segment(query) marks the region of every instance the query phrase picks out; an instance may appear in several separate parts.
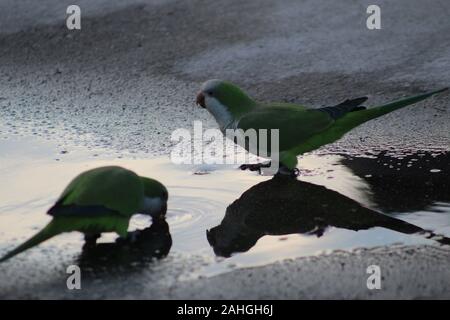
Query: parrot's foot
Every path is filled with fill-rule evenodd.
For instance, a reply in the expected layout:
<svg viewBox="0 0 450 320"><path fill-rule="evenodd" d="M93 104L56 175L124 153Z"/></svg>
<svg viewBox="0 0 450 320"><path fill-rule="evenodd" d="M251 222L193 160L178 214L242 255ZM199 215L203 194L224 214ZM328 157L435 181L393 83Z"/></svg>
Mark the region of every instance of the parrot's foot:
<svg viewBox="0 0 450 320"><path fill-rule="evenodd" d="M84 238L85 242L83 248L90 248L95 247L97 239L101 237L101 234L85 234Z"/></svg>
<svg viewBox="0 0 450 320"><path fill-rule="evenodd" d="M290 177L295 178L299 176L300 172L298 168L290 169L284 166L280 166L276 174L276 176L286 176Z"/></svg>
<svg viewBox="0 0 450 320"><path fill-rule="evenodd" d="M239 168L242 170L259 171L261 174L261 168L268 168L271 166L271 162L269 161L267 162L252 164L242 164Z"/></svg>

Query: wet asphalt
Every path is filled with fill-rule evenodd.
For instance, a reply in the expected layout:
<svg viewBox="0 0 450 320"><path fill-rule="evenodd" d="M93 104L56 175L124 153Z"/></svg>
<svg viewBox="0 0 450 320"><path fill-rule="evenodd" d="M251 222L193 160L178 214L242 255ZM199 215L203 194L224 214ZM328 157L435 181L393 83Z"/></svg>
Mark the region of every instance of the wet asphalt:
<svg viewBox="0 0 450 320"><path fill-rule="evenodd" d="M65 28L65 8L74 1L6 1L0 3L0 138L37 136L47 139L70 151L80 146L93 149L105 149L118 155L143 153L149 156L167 155L172 145L170 134L176 128L191 128L193 120L203 120L206 127L215 127L214 121L206 111L195 107L195 94L203 81L212 78L228 79L240 85L257 99L296 102L315 107L327 106L352 97L368 96L370 106L450 85L450 4L444 0L420 1L378 1L382 11L382 30L368 30L365 25L368 1L233 1L78 1L82 11L82 30L70 31ZM130 280L139 290L118 291L120 281L112 280L97 286L90 284L91 291L80 297L177 298L189 297L216 298L305 298L421 298L450 296L448 269L450 254L447 249L427 246L369 249L354 253L339 253L278 263L254 269L238 270L211 278L173 284L174 279L154 280L148 270ZM367 181L373 191L372 200L382 212L400 214L423 209L437 202L449 203L448 153L450 149L450 94L447 92L359 127L335 144L317 151L322 154L339 153L347 156L343 163L356 175ZM375 293L360 286L366 275L361 266L373 261L385 265L387 282L386 289ZM32 297L67 297L71 294L48 290L54 283L48 279ZM190 258L177 260L181 268L188 269ZM302 281L304 290L290 285L293 281ZM237 285L252 277L244 291ZM440 168L441 174L430 175L430 170ZM19 292L12 292L10 296L27 297ZM407 167L413 157L418 165ZM404 167L399 172L395 167L399 162ZM154 281L158 284L153 289L148 282ZM360 159L361 155L377 157Z"/></svg>

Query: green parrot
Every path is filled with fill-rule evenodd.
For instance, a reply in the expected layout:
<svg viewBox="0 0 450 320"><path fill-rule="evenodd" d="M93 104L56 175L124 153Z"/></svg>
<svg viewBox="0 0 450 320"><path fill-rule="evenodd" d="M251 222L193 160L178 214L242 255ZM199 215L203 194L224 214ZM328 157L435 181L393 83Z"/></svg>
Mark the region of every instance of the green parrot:
<svg viewBox="0 0 450 320"><path fill-rule="evenodd" d="M116 166L106 166L92 169L81 173L70 182L54 205L46 212L53 217L49 224L33 237L4 256L0 260L2 262L60 233L76 231L84 233L85 237L85 246L93 246L103 232L115 232L122 237L126 237L130 218L133 214L140 213L149 215L153 218L159 218L165 216L167 208L168 192L164 185L153 179L142 177L129 170Z"/></svg>
<svg viewBox="0 0 450 320"><path fill-rule="evenodd" d="M307 108L299 104L273 102L269 103L257 102L238 87L230 82L215 79L207 81L203 84L196 100L197 104L206 109L213 115L221 130L226 135L226 130L235 130L242 129L244 132L249 129L259 130L266 129L268 133L272 129L279 129L279 150L271 152L270 144L263 150L259 143L255 146L256 142L250 147L251 141L237 142L248 151L257 150L257 155L265 154L273 160L276 155L280 165L277 173L298 176L297 161L297 156L315 150L322 146L335 142L352 129L365 122L430 97L431 95L445 91L447 88L403 99L380 106L368 109L360 105L366 101L367 97L358 98L345 101L335 106L316 109ZM270 162L258 164L245 164L240 167L242 169L259 170L263 167L271 167Z"/></svg>

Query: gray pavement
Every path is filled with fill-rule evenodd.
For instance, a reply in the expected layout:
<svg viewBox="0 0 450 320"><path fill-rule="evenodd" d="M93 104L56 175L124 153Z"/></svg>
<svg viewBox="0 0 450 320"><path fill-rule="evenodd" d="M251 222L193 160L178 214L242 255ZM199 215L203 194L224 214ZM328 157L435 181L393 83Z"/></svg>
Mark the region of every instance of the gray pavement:
<svg viewBox="0 0 450 320"><path fill-rule="evenodd" d="M291 0L167 1L77 1L82 10L82 31L68 31L65 27L65 8L74 1L59 0L23 1L5 0L0 3L0 120L6 129L0 135L40 136L70 148L81 145L90 148L106 148L115 152L145 152L152 156L168 154L170 147L169 134L176 128L191 126L194 119L203 120L210 128L216 125L208 113L195 107L195 93L202 82L210 78L221 78L236 82L258 99L294 101L317 107L336 103L347 98L369 95L369 106L406 96L450 85L450 2L443 0L422 1L418 0L377 1L382 11L382 30L370 31L365 26L367 5L372 1ZM148 282L148 272L134 279L125 291L115 290L121 283L112 280L106 284L92 284L92 290L81 293L84 298L152 298L450 298L449 270L450 254L447 249L428 246L394 247L297 259L257 268L238 270L211 278L172 283L162 282L153 287ZM375 153L383 149L400 155L409 150L449 151L450 147L450 94L445 93L362 126L336 144L325 148L323 153L342 152L350 154ZM378 292L367 290L364 284L366 277L364 266L370 262L383 264L384 288ZM69 297L64 292L44 290L50 283L36 285L33 297ZM15 291L10 296L23 297Z"/></svg>

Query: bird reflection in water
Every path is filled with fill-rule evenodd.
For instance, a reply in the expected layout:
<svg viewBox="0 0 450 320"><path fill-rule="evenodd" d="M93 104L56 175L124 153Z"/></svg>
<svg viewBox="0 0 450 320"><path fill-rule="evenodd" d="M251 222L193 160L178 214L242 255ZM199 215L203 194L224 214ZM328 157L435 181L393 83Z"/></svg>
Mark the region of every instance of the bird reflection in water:
<svg viewBox="0 0 450 320"><path fill-rule="evenodd" d="M219 225L207 231L207 239L217 256L228 257L234 253L247 251L255 245L258 239L266 235L308 234L320 237L325 233L328 227L334 227L357 231L380 227L406 234L414 234L418 233L444 244L450 244L450 239L438 236L417 226L364 207L354 200L321 186L282 176L276 176L270 180L257 184L242 194L240 198L227 207L225 217Z"/></svg>
<svg viewBox="0 0 450 320"><path fill-rule="evenodd" d="M78 259L79 266L87 270L97 270L102 267L108 270L116 268L129 268L143 266L156 259L160 259L167 256L172 246L172 240L168 224L163 217L158 219L154 219L150 227L140 230L129 232L126 238L119 238L113 243L100 243L93 247L85 246L81 254Z"/></svg>

